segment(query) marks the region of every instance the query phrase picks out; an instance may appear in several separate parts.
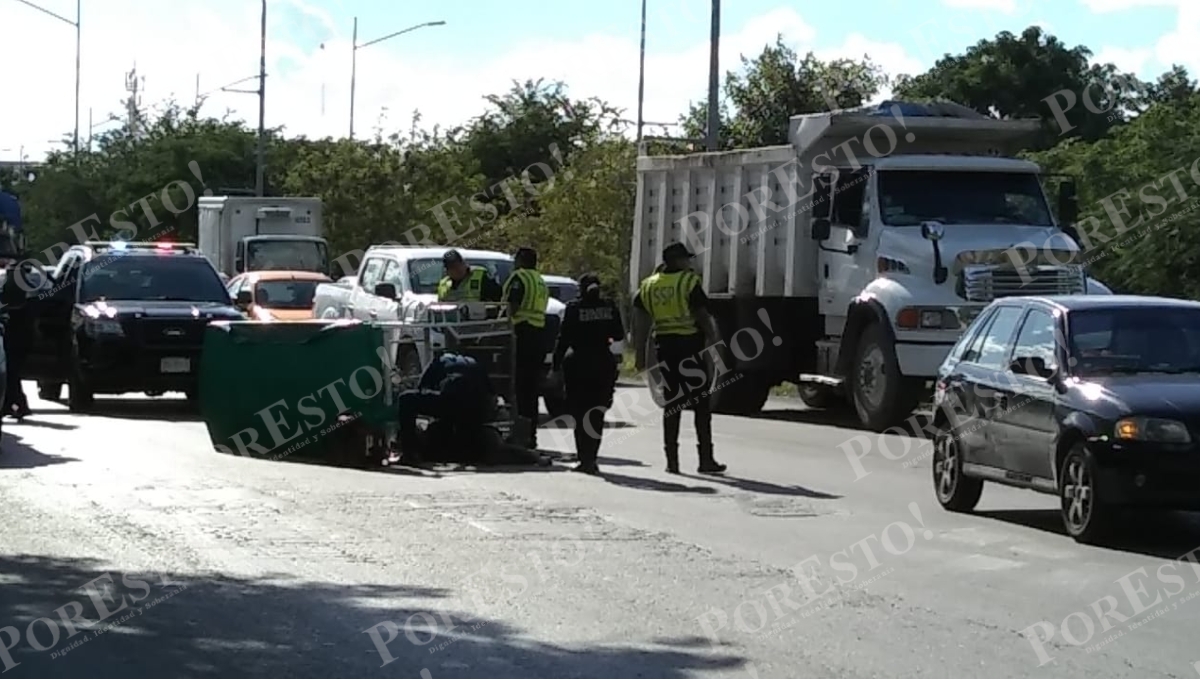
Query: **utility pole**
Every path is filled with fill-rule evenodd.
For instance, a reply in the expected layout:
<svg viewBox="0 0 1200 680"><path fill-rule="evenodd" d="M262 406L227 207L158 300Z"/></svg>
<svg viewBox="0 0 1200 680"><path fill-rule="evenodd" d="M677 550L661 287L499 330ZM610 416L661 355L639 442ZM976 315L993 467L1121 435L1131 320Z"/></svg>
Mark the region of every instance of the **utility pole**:
<svg viewBox="0 0 1200 680"><path fill-rule="evenodd" d="M640 154L640 147L643 137L644 115L645 66L646 50L646 32L647 0L641 0L641 19L640 42L638 95L637 122L637 132L636 130L638 148Z"/></svg>
<svg viewBox="0 0 1200 680"><path fill-rule="evenodd" d="M708 151L717 151L719 147L719 130L720 126L719 103L719 49L720 27L720 0L712 0L710 57L707 129L706 141Z"/></svg>
<svg viewBox="0 0 1200 680"><path fill-rule="evenodd" d="M437 21L421 23L362 44L358 44L357 38L358 20L355 16L352 38L352 67L350 93L350 119L349 136L350 140L354 140L355 106L356 82L356 56L358 50L422 28L446 25L446 21Z"/></svg>
<svg viewBox="0 0 1200 680"><path fill-rule="evenodd" d="M260 65L258 94L259 98L259 112L256 169L256 194L259 198L264 196L265 188L265 94L266 60L267 12L267 0L262 0Z"/></svg>
<svg viewBox="0 0 1200 680"><path fill-rule="evenodd" d="M76 20L74 24L76 31L75 79L75 119L74 142L74 152L77 157L79 153L80 137L79 133L80 121L80 96L81 74L81 0L77 0L77 7Z"/></svg>

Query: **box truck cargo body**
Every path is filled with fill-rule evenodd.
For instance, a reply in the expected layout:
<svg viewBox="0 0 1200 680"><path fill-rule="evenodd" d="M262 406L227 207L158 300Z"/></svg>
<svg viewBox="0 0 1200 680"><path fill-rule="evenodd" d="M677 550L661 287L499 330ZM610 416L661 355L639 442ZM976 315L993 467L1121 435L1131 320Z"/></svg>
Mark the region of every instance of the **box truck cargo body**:
<svg viewBox="0 0 1200 680"><path fill-rule="evenodd" d="M231 277L247 271L266 270L292 270L329 272L328 244L323 237L322 201L318 198L300 197L222 197L202 197L199 202L199 248L221 272Z"/></svg>

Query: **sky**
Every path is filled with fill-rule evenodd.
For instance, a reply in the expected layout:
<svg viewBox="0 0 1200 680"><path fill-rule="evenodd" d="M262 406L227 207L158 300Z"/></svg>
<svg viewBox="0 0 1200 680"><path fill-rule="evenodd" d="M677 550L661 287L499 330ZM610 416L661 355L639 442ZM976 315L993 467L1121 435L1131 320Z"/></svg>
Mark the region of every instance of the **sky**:
<svg viewBox="0 0 1200 680"><path fill-rule="evenodd" d="M445 21L357 49L355 137L410 130L414 110L420 110L422 127L461 125L486 110L484 95L506 91L514 80L540 79L565 81L572 97L598 96L636 117L640 0L438 0L268 0L266 122L292 135L344 137L349 133L353 32L357 16L359 45L420 23ZM741 55L753 56L780 34L800 54L811 51L824 58L869 56L891 75L921 73L947 52L958 54L977 41L1037 24L1070 45L1085 44L1101 59L1149 79L1179 63L1200 74L1200 0L860 0L850 3L785 0L726 0L722 7L721 70L736 69ZM201 92L206 115L229 115L258 124L258 97L219 90L222 86L250 77L238 89L256 90L259 59L261 4L256 0L78 0L81 6L80 144L115 125L110 116L124 113L128 73L135 70L143 108L153 110L169 98L190 106ZM38 161L72 135L75 124L75 0L29 0L67 20L56 19L17 0L0 0L0 41L8 61L0 107L0 161ZM703 99L707 85L711 0L648 0L645 120L674 124L692 101Z"/></svg>

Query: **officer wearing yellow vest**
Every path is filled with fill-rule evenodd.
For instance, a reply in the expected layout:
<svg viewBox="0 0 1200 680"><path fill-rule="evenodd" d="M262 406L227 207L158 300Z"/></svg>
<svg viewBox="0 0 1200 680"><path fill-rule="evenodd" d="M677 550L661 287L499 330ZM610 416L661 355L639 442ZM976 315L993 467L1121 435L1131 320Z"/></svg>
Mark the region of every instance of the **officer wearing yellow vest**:
<svg viewBox="0 0 1200 680"><path fill-rule="evenodd" d="M712 415L706 391L710 382L705 357L706 342L700 324L710 328L711 320L707 311L708 299L702 289L700 277L691 270L692 255L682 243L668 245L662 252L663 265L653 274L642 281L634 300L634 308L650 316L664 394L668 398L663 417L664 443L668 473L679 474L678 443L683 410L692 410L698 442L699 472L705 474L720 474L727 468L714 459L712 433Z"/></svg>
<svg viewBox="0 0 1200 680"><path fill-rule="evenodd" d="M499 302L503 294L500 286L483 267L472 267L467 264L459 251L453 248L444 254L443 259L446 274L438 284L438 302Z"/></svg>
<svg viewBox="0 0 1200 680"><path fill-rule="evenodd" d="M508 304L509 313L514 325L516 363L514 381L517 415L529 422L529 438L526 445L533 450L537 448L539 384L549 343L544 336L546 310L549 299L549 291L538 268L538 254L533 248L521 247L514 256L514 269L503 286L502 301Z"/></svg>

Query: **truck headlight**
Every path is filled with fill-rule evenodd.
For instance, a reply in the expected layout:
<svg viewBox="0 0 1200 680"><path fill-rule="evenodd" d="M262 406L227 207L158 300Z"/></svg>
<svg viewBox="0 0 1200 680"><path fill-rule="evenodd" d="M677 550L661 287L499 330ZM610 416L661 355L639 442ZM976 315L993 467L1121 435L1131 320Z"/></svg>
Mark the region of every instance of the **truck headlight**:
<svg viewBox="0 0 1200 680"><path fill-rule="evenodd" d="M900 310L896 318L896 323L899 328L911 330L921 329L926 330L955 330L960 328L960 321L958 315L952 310L944 308L933 308L907 307Z"/></svg>
<svg viewBox="0 0 1200 680"><path fill-rule="evenodd" d="M1180 444L1186 444L1191 442L1191 438L1187 428L1184 424L1174 420L1144 417L1132 417L1119 420L1116 424L1114 430L1115 438L1119 440Z"/></svg>
<svg viewBox="0 0 1200 680"><path fill-rule="evenodd" d="M116 336L121 338L124 334L120 321L113 319L98 318L96 319L87 319L85 328L88 334L93 335Z"/></svg>

